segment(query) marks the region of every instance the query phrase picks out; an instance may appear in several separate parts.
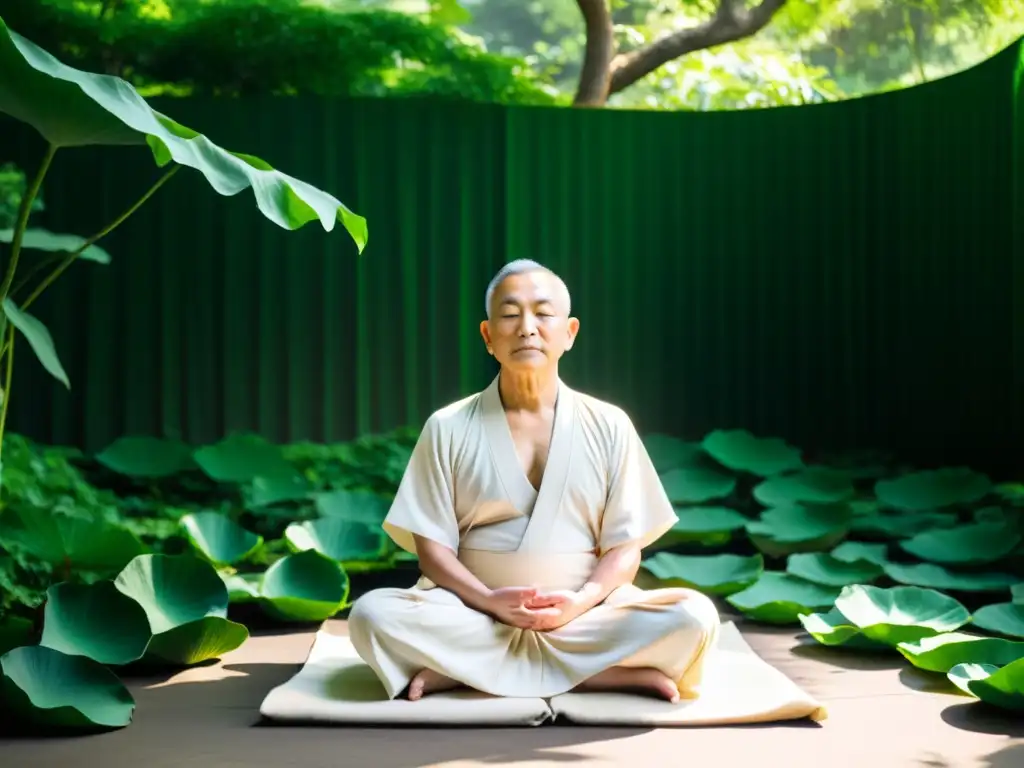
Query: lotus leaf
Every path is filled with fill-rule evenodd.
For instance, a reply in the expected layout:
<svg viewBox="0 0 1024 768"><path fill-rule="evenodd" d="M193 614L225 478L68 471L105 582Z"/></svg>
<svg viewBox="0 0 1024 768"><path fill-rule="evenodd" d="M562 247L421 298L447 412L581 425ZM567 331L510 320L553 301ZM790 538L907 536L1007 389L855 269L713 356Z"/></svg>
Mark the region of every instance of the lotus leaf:
<svg viewBox="0 0 1024 768"><path fill-rule="evenodd" d="M660 586L679 586L693 588L709 594L720 595L729 595L744 589L755 583L761 575L764 565L762 556L758 554L748 557L731 554L708 556L686 556L662 552L644 560L643 567L661 582Z"/></svg>
<svg viewBox="0 0 1024 768"><path fill-rule="evenodd" d="M818 642L827 646L835 646L844 644L860 635L860 630L854 625L837 609L833 608L824 613L799 614L798 618L805 630Z"/></svg>
<svg viewBox="0 0 1024 768"><path fill-rule="evenodd" d="M91 730L97 727L114 728L124 727L131 722L135 704L132 694L106 666L84 656L72 656L44 646L24 646L10 651L0 658L0 698L4 703L5 716L31 725L70 730Z"/></svg>
<svg viewBox="0 0 1024 768"><path fill-rule="evenodd" d="M976 523L943 529L924 532L900 543L901 547L910 554L922 560L951 565L986 564L1001 559L1010 553L1021 541L1021 534L1004 523Z"/></svg>
<svg viewBox="0 0 1024 768"><path fill-rule="evenodd" d="M260 589L264 573L234 573L218 572L228 591L228 598L230 603L243 603L259 601Z"/></svg>
<svg viewBox="0 0 1024 768"><path fill-rule="evenodd" d="M734 531L745 528L748 520L745 516L734 510L726 507L698 506L677 510L678 521L673 527L657 544L668 546L680 543L697 542L706 545L719 545L729 541Z"/></svg>
<svg viewBox="0 0 1024 768"><path fill-rule="evenodd" d="M1024 657L1024 643L1000 638L990 638L959 632L948 632L924 638L916 642L907 642L898 644L897 649L916 667L926 671L946 674L958 664L964 663L1003 666Z"/></svg>
<svg viewBox="0 0 1024 768"><path fill-rule="evenodd" d="M112 581L105 580L89 585L82 585L64 582L49 588L45 605L44 626L40 645L68 654L84 656L104 664L124 665L142 658L150 641L151 635L146 613L137 602L117 589Z"/></svg>
<svg viewBox="0 0 1024 768"><path fill-rule="evenodd" d="M672 436L661 434L651 434L643 437L643 443L648 455L656 469L660 473L676 468L694 466L699 464L708 458L700 444L688 442Z"/></svg>
<svg viewBox="0 0 1024 768"><path fill-rule="evenodd" d="M992 706L1016 712L1024 712L1024 658L1001 667L989 664L959 664L950 671L947 676L958 688Z"/></svg>
<svg viewBox="0 0 1024 768"><path fill-rule="evenodd" d="M1024 605L1012 602L983 606L974 612L972 623L979 628L991 633L1018 638L1024 638Z"/></svg>
<svg viewBox="0 0 1024 768"><path fill-rule="evenodd" d="M153 637L146 653L146 660L188 665L219 657L241 645L248 637L246 626L227 620L228 591L224 583L214 568L206 561L191 554L179 555L160 555L137 556L118 576L114 582L117 588L140 604L145 611Z"/></svg>
<svg viewBox="0 0 1024 768"><path fill-rule="evenodd" d="M247 490L248 495L247 500L249 505L256 508L265 507L287 502L300 502L308 500L312 489L308 481L299 474L288 473L254 478Z"/></svg>
<svg viewBox="0 0 1024 768"><path fill-rule="evenodd" d="M800 615L831 608L838 594L838 590L814 584L782 572L764 571L756 583L746 589L725 598L728 603L755 621L777 624L797 623Z"/></svg>
<svg viewBox="0 0 1024 768"><path fill-rule="evenodd" d="M284 534L285 540L293 551L315 550L328 557L342 563L346 570L351 570L353 566L379 565L388 552L388 540L380 529L339 517L317 519L289 525Z"/></svg>
<svg viewBox="0 0 1024 768"><path fill-rule="evenodd" d="M831 555L836 559L845 562L867 561L883 567L888 561L888 547L885 543L877 544L854 541L845 541L831 551Z"/></svg>
<svg viewBox="0 0 1024 768"><path fill-rule="evenodd" d="M67 234L57 234L44 229L33 228L24 230L21 248L61 254L78 252L86 244L86 239L79 236ZM85 247L76 258L95 262L101 264L109 264L111 260L110 254L95 244ZM0 229L0 242L9 244L13 242L14 229Z"/></svg>
<svg viewBox="0 0 1024 768"><path fill-rule="evenodd" d="M1019 583L1011 586L1011 602L1018 604L1024 604L1024 583Z"/></svg>
<svg viewBox="0 0 1024 768"><path fill-rule="evenodd" d="M1024 518L1024 511L1014 508L1006 509L996 506L989 506L975 510L972 516L975 522L980 523L1000 523L1012 527L1020 527Z"/></svg>
<svg viewBox="0 0 1024 768"><path fill-rule="evenodd" d="M823 586L840 587L856 584L869 583L881 577L883 573L881 566L866 560L847 562L825 553L798 553L788 556L786 571L790 574Z"/></svg>
<svg viewBox="0 0 1024 768"><path fill-rule="evenodd" d="M993 489L989 477L965 467L953 467L915 472L893 479L879 480L875 486L875 494L882 503L891 508L907 511L917 512L973 503L985 497Z"/></svg>
<svg viewBox="0 0 1024 768"><path fill-rule="evenodd" d="M787 444L783 439L757 437L745 430L716 430L707 435L702 444L705 451L721 465L734 471L746 472L762 477L768 477L785 472L804 468L800 450Z"/></svg>
<svg viewBox="0 0 1024 768"><path fill-rule="evenodd" d="M12 299L8 297L2 300L3 313L10 322L26 339L37 358L47 372L70 390L70 384L67 375L57 355L51 334L44 324L34 316L18 307Z"/></svg>
<svg viewBox="0 0 1024 768"><path fill-rule="evenodd" d="M835 608L868 639L894 647L902 642L914 642L926 637L958 629L969 621L971 615L964 606L953 598L934 590L903 586L886 589L867 585L852 585L844 588L835 601Z"/></svg>
<svg viewBox="0 0 1024 768"><path fill-rule="evenodd" d="M293 475L296 471L285 459L281 449L259 436L245 433L234 433L215 444L203 447L195 451L194 459L205 474L215 481L223 483L248 483L259 477L275 477Z"/></svg>
<svg viewBox="0 0 1024 768"><path fill-rule="evenodd" d="M767 507L783 507L801 504L833 504L848 501L854 494L854 487L848 474L835 470L819 467L811 467L793 474L779 475L766 479L753 488L753 495L758 502Z"/></svg>
<svg viewBox="0 0 1024 768"><path fill-rule="evenodd" d="M34 626L31 620L19 616L9 615L0 620L0 656L19 646L31 644L34 634Z"/></svg>
<svg viewBox="0 0 1024 768"><path fill-rule="evenodd" d="M1012 575L1003 573L977 573L955 572L938 565L927 563L906 564L889 562L883 566L886 575L892 580L901 584L946 591L975 592L1002 591L1010 588L1019 578Z"/></svg>
<svg viewBox="0 0 1024 768"><path fill-rule="evenodd" d="M661 476L663 486L671 502L675 504L697 504L729 496L736 488L736 478L711 469L691 467L673 469Z"/></svg>
<svg viewBox="0 0 1024 768"><path fill-rule="evenodd" d="M769 508L762 513L760 519L747 523L748 535L759 550L770 556L783 556L797 552L818 551L832 548L846 536L852 517L849 507L845 505L831 505L809 507L797 506Z"/></svg>
<svg viewBox="0 0 1024 768"><path fill-rule="evenodd" d="M220 565L233 565L250 558L262 548L264 542L262 537L245 529L222 513L206 511L188 514L182 517L180 522L193 546L214 563Z"/></svg>
<svg viewBox="0 0 1024 768"><path fill-rule="evenodd" d="M346 606L350 587L348 576L338 562L312 549L286 556L275 562L265 573L261 588L261 594L265 607L270 614L286 620L318 622L327 619Z"/></svg>
<svg viewBox="0 0 1024 768"><path fill-rule="evenodd" d="M851 524L851 531L868 537L891 539L901 538L937 528L952 527L958 523L958 517L952 513L884 513L856 516Z"/></svg>
<svg viewBox="0 0 1024 768"><path fill-rule="evenodd" d="M117 439L95 457L98 462L112 471L126 476L140 478L165 478L195 468L191 448L182 442L142 436L128 436Z"/></svg>
<svg viewBox="0 0 1024 768"><path fill-rule="evenodd" d="M151 108L130 84L113 76L94 74L71 68L0 22L0 70L6 74L0 92L0 110L34 127L55 148L91 145L148 145L158 167L172 162L198 170L217 193L228 197L251 188L259 209L269 220L286 229L295 229L317 219L330 232L339 219L362 251L367 241L366 221L330 195L278 171L257 157L226 151L202 135L183 126Z"/></svg>
<svg viewBox="0 0 1024 768"><path fill-rule="evenodd" d="M20 546L39 559L52 565L93 571L114 572L122 568L135 557L146 552L147 548L129 531L102 521L64 515L59 513L45 514L19 506L9 506L0 516L0 541Z"/></svg>
<svg viewBox="0 0 1024 768"><path fill-rule="evenodd" d="M361 522L370 526L380 526L387 515L391 502L387 498L371 492L359 491L338 490L319 494L316 498L316 507L321 517L339 517L355 522Z"/></svg>
<svg viewBox="0 0 1024 768"><path fill-rule="evenodd" d="M994 486L993 490L994 494L1013 506L1024 506L1024 483L1005 483Z"/></svg>

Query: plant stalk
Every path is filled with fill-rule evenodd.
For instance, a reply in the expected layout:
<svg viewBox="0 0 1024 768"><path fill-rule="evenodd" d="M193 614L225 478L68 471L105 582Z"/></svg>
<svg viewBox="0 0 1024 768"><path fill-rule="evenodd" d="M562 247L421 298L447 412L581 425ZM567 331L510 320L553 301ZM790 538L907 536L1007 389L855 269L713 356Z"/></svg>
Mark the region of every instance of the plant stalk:
<svg viewBox="0 0 1024 768"><path fill-rule="evenodd" d="M79 249L67 255L59 265L46 278L45 277L19 308L26 310L41 294L50 285L69 267L82 252L115 229L134 213L182 167L178 165L174 165L151 186L143 195L108 225L85 241Z"/></svg>
<svg viewBox="0 0 1024 768"><path fill-rule="evenodd" d="M0 302L6 299L10 291L15 275L19 259L22 242L33 203L41 187L43 180L49 169L57 149L54 144L48 144L40 166L22 199L19 208L11 245L10 257L5 276L0 287Z"/></svg>
<svg viewBox="0 0 1024 768"><path fill-rule="evenodd" d="M6 363L3 388L3 400L0 406L0 455L2 455L4 435L10 399L13 372L14 356L15 328L13 324L7 321L7 341L4 347L4 359Z"/></svg>

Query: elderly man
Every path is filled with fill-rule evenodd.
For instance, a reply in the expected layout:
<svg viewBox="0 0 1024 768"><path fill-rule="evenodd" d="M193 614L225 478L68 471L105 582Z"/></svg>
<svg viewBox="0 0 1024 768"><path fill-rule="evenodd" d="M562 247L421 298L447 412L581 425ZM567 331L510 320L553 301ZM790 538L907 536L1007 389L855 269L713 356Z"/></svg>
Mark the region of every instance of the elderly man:
<svg viewBox="0 0 1024 768"><path fill-rule="evenodd" d="M355 602L349 619L351 640L363 660L374 670L391 698L404 694L412 701L437 691L466 686L496 696L547 697L573 690L633 690L674 702L694 696L706 652L716 636L720 619L712 601L697 592L681 588L642 590L633 585L643 548L671 529L677 518L629 417L620 408L568 388L559 378L558 361L575 342L580 322L570 315L570 295L561 278L536 262L521 260L504 266L487 288L481 333L488 352L500 362L500 372L488 388L436 411L426 422L383 527L400 547L418 555L422 576L412 589L374 589Z"/></svg>

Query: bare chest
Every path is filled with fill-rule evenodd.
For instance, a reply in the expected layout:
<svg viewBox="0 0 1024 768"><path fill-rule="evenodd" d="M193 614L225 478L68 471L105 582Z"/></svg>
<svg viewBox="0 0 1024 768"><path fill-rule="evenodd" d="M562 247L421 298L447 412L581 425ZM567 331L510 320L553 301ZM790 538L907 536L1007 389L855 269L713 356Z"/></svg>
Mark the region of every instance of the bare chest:
<svg viewBox="0 0 1024 768"><path fill-rule="evenodd" d="M508 421L513 442L520 466L534 489L539 489L543 480L549 454L554 419L550 417L515 414L508 414Z"/></svg>

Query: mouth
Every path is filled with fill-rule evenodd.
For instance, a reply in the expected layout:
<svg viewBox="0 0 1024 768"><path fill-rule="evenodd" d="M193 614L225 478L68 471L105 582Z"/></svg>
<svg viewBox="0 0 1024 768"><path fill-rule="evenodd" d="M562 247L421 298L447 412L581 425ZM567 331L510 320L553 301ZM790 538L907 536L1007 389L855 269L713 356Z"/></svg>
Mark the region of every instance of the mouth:
<svg viewBox="0 0 1024 768"><path fill-rule="evenodd" d="M522 352L531 351L535 351L540 352L541 350L535 347L521 347L514 350L513 351L514 354Z"/></svg>

